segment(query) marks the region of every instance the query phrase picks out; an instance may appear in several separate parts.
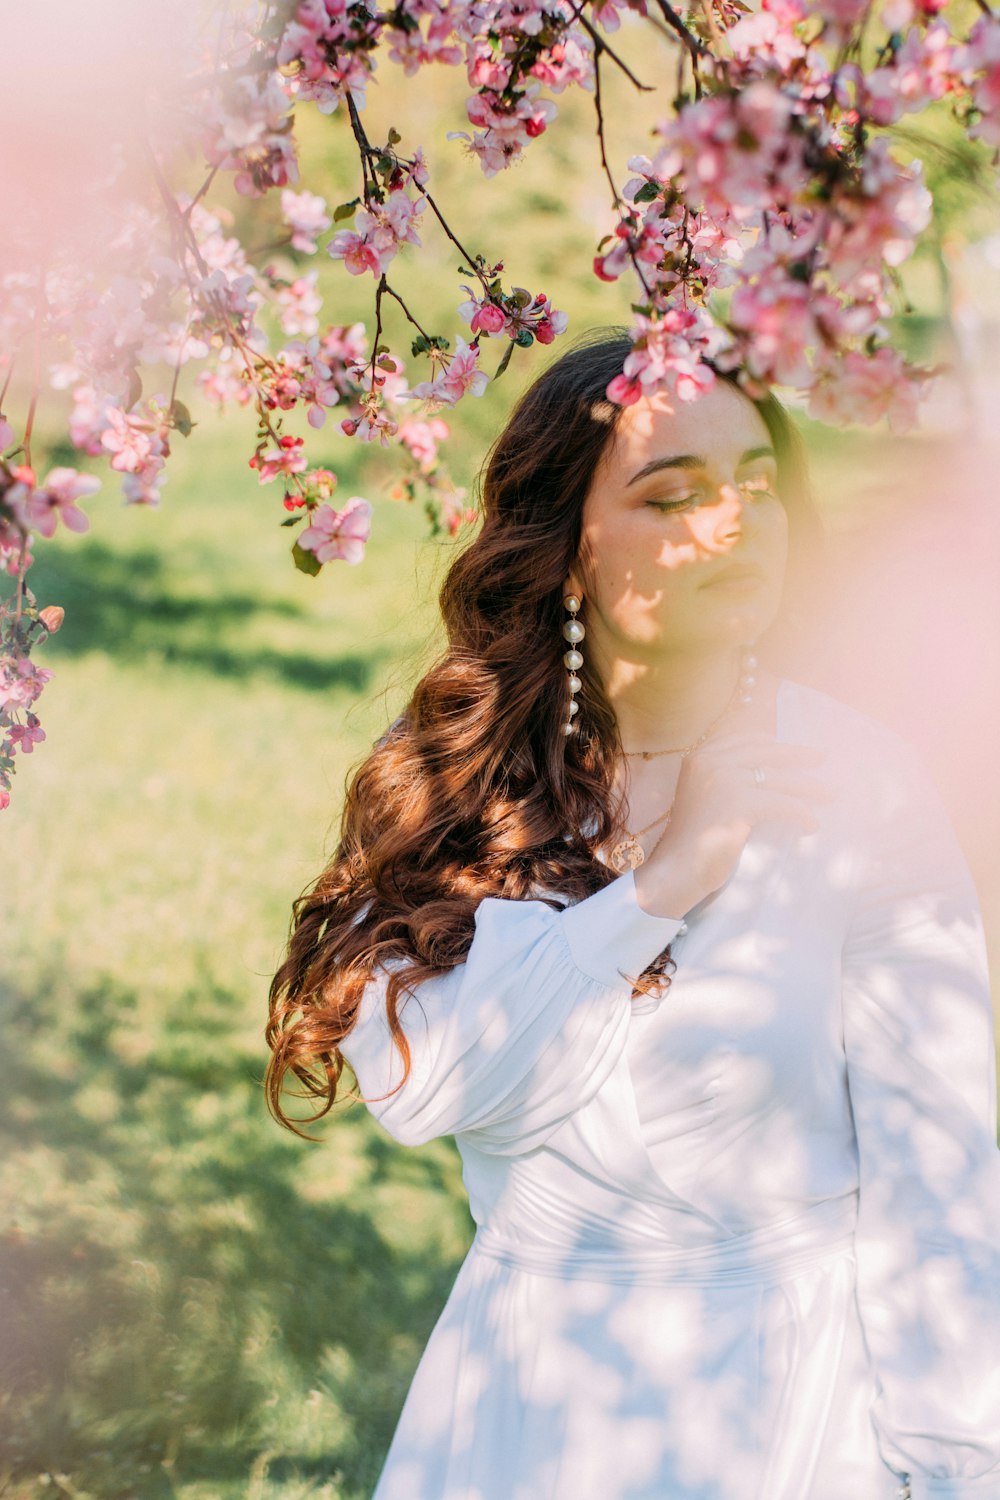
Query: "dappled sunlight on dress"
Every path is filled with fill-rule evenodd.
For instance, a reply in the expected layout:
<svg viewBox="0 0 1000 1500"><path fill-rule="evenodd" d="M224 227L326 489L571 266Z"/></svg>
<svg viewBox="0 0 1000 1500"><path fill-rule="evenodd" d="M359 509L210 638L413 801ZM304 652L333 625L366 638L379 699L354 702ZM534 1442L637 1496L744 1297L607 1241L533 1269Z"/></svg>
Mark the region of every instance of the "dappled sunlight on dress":
<svg viewBox="0 0 1000 1500"><path fill-rule="evenodd" d="M997 1149L994 1041L981 919L974 886L943 808L915 751L889 730L822 693L785 680L778 689L778 738L826 746L839 797L821 811L819 832L803 837L772 823L754 829L728 882L679 921L641 910L631 873L562 912L540 902L482 901L467 962L420 987L401 1012L414 1055L412 1078L389 1100L376 1101L401 1075L381 1008L384 983L372 982L345 1051L374 1114L404 1144L455 1133L478 1233L415 1375L374 1500L892 1500L908 1474L912 1495L1000 1500L1000 1153ZM631 1000L631 980L669 941L678 967L665 998Z"/></svg>

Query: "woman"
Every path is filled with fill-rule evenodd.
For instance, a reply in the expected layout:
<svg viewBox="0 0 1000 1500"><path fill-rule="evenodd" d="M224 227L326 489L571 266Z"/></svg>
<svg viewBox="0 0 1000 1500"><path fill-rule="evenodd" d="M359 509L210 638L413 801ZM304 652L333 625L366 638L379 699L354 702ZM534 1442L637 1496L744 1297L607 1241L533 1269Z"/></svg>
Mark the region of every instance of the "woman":
<svg viewBox="0 0 1000 1500"><path fill-rule="evenodd" d="M981 918L975 888L944 808L918 753L894 732L824 693L756 666L816 540L792 426L773 398L753 402L728 378L690 406L652 397L621 411L603 397L629 345L614 332L560 358L524 395L487 462L482 532L452 565L441 595L449 646L350 785L337 856L296 908L288 954L272 985L270 1101L281 1119L281 1081L291 1069L326 1112L347 1059L374 1117L404 1145L455 1134L478 1233L419 1366L376 1491L376 1500L884 1500L896 1495L1000 1498L1000 1154L997 1149L994 1037Z"/></svg>

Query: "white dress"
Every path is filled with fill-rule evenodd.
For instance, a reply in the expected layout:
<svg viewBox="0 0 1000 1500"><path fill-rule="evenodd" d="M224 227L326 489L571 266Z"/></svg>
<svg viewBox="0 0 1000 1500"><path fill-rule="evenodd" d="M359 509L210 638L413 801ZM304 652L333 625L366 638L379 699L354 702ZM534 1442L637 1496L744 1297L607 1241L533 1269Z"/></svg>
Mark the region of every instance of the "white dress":
<svg viewBox="0 0 1000 1500"><path fill-rule="evenodd" d="M455 1135L477 1232L412 1384L373 1500L887 1500L899 1496L1000 1500L1000 1153L997 1148L995 1036L977 889L921 755L895 732L820 691L783 679L778 687L777 738L827 747L838 798L819 807L820 831L804 836L774 821L756 827L726 885L676 921L640 909L631 873L562 912L537 901L483 900L467 962L404 1001L401 1018L412 1048L412 1077L391 1099L376 1101L401 1075L383 1014L384 978L371 981L344 1049L375 1118L404 1145ZM678 970L663 1001L630 1000L630 981L671 939Z"/></svg>

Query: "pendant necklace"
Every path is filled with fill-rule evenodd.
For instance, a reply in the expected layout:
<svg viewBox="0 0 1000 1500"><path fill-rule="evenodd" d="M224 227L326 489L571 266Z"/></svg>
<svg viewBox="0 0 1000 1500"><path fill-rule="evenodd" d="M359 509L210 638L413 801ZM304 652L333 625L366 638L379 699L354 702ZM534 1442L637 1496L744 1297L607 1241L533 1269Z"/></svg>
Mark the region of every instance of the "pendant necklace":
<svg viewBox="0 0 1000 1500"><path fill-rule="evenodd" d="M728 711L738 694L742 703L749 704L753 701L753 688L756 682L754 671L758 660L754 654L745 654L738 679L723 709L696 740L687 746L650 751L622 752L629 758L637 757L646 760L669 754L681 754L683 760L708 739L711 733ZM633 833L626 829L624 838L614 845L609 854L608 863L620 875L645 863L646 856L639 842L640 837L661 822L670 819L676 796L668 809L643 828Z"/></svg>

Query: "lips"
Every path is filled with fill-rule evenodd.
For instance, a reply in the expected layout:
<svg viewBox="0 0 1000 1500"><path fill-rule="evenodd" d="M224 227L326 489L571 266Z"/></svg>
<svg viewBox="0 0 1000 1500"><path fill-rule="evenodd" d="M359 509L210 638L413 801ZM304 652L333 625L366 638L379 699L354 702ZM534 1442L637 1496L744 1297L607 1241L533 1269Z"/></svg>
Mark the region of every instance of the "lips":
<svg viewBox="0 0 1000 1500"><path fill-rule="evenodd" d="M748 564L731 564L721 569L702 586L708 587L729 582L746 581L763 581L764 575L762 569L756 565Z"/></svg>

